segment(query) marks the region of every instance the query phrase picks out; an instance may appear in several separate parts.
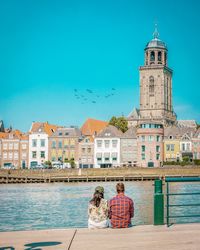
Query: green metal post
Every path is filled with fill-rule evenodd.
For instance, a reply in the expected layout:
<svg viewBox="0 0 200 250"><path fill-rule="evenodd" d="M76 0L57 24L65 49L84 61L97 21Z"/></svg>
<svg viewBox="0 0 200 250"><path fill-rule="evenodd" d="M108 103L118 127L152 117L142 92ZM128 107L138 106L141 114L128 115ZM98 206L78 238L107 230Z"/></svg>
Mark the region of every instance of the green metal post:
<svg viewBox="0 0 200 250"><path fill-rule="evenodd" d="M162 180L155 180L154 185L155 185L154 196L154 225L164 225L164 197L162 189Z"/></svg>

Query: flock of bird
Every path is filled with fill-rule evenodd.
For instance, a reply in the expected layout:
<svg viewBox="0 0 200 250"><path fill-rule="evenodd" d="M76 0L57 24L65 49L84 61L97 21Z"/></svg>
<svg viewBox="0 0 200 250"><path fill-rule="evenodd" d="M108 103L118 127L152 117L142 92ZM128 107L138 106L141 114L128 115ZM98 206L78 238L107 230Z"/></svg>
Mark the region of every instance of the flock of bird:
<svg viewBox="0 0 200 250"><path fill-rule="evenodd" d="M91 103L96 104L100 98L109 98L115 95L116 94L116 90L115 88L111 88L111 89L108 94L104 95L101 95L97 93L90 89L86 89L85 88L84 93L81 91L77 89L74 89L74 95L76 99L81 101L81 104L85 104L87 102Z"/></svg>

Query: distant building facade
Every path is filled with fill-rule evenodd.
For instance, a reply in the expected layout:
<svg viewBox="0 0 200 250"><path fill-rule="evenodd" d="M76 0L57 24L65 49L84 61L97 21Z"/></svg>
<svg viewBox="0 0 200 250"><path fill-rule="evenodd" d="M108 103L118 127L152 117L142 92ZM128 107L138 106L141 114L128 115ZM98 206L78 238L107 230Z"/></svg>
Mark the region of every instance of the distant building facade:
<svg viewBox="0 0 200 250"><path fill-rule="evenodd" d="M74 160L77 165L78 165L78 145L81 138L81 133L79 129L74 127L61 127L63 128L59 128L50 136L49 137L49 160L53 162L54 162L58 161L63 162L71 160Z"/></svg>
<svg viewBox="0 0 200 250"><path fill-rule="evenodd" d="M192 145L193 159L197 160L198 159L199 161L200 157L200 128L198 128L196 132L194 134L192 140Z"/></svg>
<svg viewBox="0 0 200 250"><path fill-rule="evenodd" d="M120 166L120 137L121 139L123 133L115 127L110 125L105 128L98 134L97 135L94 140L94 166L97 168L105 168L115 166Z"/></svg>
<svg viewBox="0 0 200 250"><path fill-rule="evenodd" d="M78 155L79 159L79 168L93 168L94 166L94 138L90 136L91 137L84 137L79 143Z"/></svg>
<svg viewBox="0 0 200 250"><path fill-rule="evenodd" d="M36 165L40 165L45 163L46 160L47 162L49 158L48 151L48 138L56 131L57 127L56 125L52 125L47 122L44 123L40 122L33 122L29 134L29 167L35 166Z"/></svg>
<svg viewBox="0 0 200 250"><path fill-rule="evenodd" d="M130 166L137 166L137 130L135 127L131 126L123 135L121 138L120 148L121 154L121 165Z"/></svg>
<svg viewBox="0 0 200 250"><path fill-rule="evenodd" d="M148 122L150 123L142 123L140 124L138 130L137 128L138 146L138 166L143 167L158 167L162 166L163 160L163 141L164 129L162 124L156 123L152 123Z"/></svg>
<svg viewBox="0 0 200 250"><path fill-rule="evenodd" d="M0 137L1 137L0 141L0 146L1 154L0 152L1 158L1 167L9 167L13 166L17 169L22 168L27 168L28 166L28 145L29 141L28 140L28 136L24 134L18 130L14 130L14 131L7 132L5 133L1 133Z"/></svg>

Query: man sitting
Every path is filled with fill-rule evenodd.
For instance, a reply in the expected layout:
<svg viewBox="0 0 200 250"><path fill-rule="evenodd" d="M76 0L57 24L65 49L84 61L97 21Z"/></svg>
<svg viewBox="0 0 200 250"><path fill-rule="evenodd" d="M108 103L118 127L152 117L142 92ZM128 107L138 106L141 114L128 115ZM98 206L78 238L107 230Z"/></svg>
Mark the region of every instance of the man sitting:
<svg viewBox="0 0 200 250"><path fill-rule="evenodd" d="M131 227L131 219L134 215L134 209L133 200L124 194L125 188L123 183L117 183L116 187L117 195L110 200L109 203L109 217L111 221L111 224L112 228L126 228Z"/></svg>

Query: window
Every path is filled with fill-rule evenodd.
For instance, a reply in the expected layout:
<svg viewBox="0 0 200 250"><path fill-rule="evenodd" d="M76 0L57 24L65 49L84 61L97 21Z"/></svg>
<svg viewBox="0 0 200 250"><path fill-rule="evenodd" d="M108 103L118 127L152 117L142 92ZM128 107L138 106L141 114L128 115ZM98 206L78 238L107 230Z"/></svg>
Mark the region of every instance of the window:
<svg viewBox="0 0 200 250"><path fill-rule="evenodd" d="M154 78L155 77L151 76L149 78L149 92L150 96L154 96Z"/></svg>
<svg viewBox="0 0 200 250"><path fill-rule="evenodd" d="M102 158L98 157L100 158L97 158L97 161L102 161Z"/></svg>
<svg viewBox="0 0 200 250"><path fill-rule="evenodd" d="M26 149L27 147L27 145L26 144L22 144L22 149Z"/></svg>
<svg viewBox="0 0 200 250"><path fill-rule="evenodd" d="M65 134L66 136L70 134L68 133L67 131Z"/></svg>
<svg viewBox="0 0 200 250"><path fill-rule="evenodd" d="M182 151L185 151L186 147L185 149L185 144L183 142L182 147Z"/></svg>
<svg viewBox="0 0 200 250"><path fill-rule="evenodd" d="M161 62L162 60L162 54L160 50L158 53L158 61Z"/></svg>
<svg viewBox="0 0 200 250"><path fill-rule="evenodd" d="M85 150L87 149L83 148L82 149L82 153L85 153Z"/></svg>
<svg viewBox="0 0 200 250"><path fill-rule="evenodd" d="M9 159L12 159L13 158L13 154L11 153L9 153Z"/></svg>
<svg viewBox="0 0 200 250"><path fill-rule="evenodd" d="M153 141L153 136L151 135L148 137L149 141Z"/></svg>
<svg viewBox="0 0 200 250"><path fill-rule="evenodd" d="M16 149L17 151L18 147L18 143L14 143L14 149Z"/></svg>
<svg viewBox="0 0 200 250"><path fill-rule="evenodd" d="M107 157L106 156L105 161L109 161L109 158Z"/></svg>
<svg viewBox="0 0 200 250"><path fill-rule="evenodd" d="M145 160L145 154L143 152L141 155L142 160Z"/></svg>
<svg viewBox="0 0 200 250"><path fill-rule="evenodd" d="M110 141L109 140L105 140L104 142L105 144L105 148L108 148L110 144Z"/></svg>
<svg viewBox="0 0 200 250"><path fill-rule="evenodd" d="M145 136L141 136L141 141L145 141Z"/></svg>
<svg viewBox="0 0 200 250"><path fill-rule="evenodd" d="M171 151L174 151L174 146L176 145L172 144L171 145Z"/></svg>
<svg viewBox="0 0 200 250"><path fill-rule="evenodd" d="M160 146L157 145L156 148L156 152L160 152Z"/></svg>
<svg viewBox="0 0 200 250"><path fill-rule="evenodd" d="M56 141L52 141L52 148L54 148L55 150L56 146Z"/></svg>
<svg viewBox="0 0 200 250"><path fill-rule="evenodd" d="M155 52L153 51L151 51L150 56L150 60L151 62L155 61Z"/></svg>
<svg viewBox="0 0 200 250"><path fill-rule="evenodd" d="M160 136L157 135L156 137L156 141L159 142L160 140Z"/></svg>
<svg viewBox="0 0 200 250"><path fill-rule="evenodd" d="M56 157L52 157L52 159L51 157L52 161L56 161Z"/></svg>
<svg viewBox="0 0 200 250"><path fill-rule="evenodd" d="M59 141L58 144L58 148L62 148L62 141Z"/></svg>
<svg viewBox="0 0 200 250"><path fill-rule="evenodd" d="M117 140L112 140L112 147L116 148L117 146Z"/></svg>
<svg viewBox="0 0 200 250"><path fill-rule="evenodd" d="M32 151L32 158L36 158L37 154L36 151Z"/></svg>
<svg viewBox="0 0 200 250"><path fill-rule="evenodd" d="M24 159L28 156L27 155L24 151L22 154L22 158Z"/></svg>
<svg viewBox="0 0 200 250"><path fill-rule="evenodd" d="M145 152L145 146L143 144L141 147L142 152Z"/></svg>
<svg viewBox="0 0 200 250"><path fill-rule="evenodd" d="M12 150L13 148L13 143L9 143L9 150Z"/></svg>
<svg viewBox="0 0 200 250"><path fill-rule="evenodd" d="M6 150L8 149L8 144L6 143L3 144L3 149Z"/></svg>
<svg viewBox="0 0 200 250"><path fill-rule="evenodd" d="M187 151L190 151L190 143L187 143L186 145Z"/></svg>
<svg viewBox="0 0 200 250"><path fill-rule="evenodd" d="M160 160L160 154L156 154L156 160Z"/></svg>
<svg viewBox="0 0 200 250"><path fill-rule="evenodd" d="M45 151L41 151L40 153L40 157L43 158L45 158Z"/></svg>
<svg viewBox="0 0 200 250"><path fill-rule="evenodd" d="M62 136L62 132L59 132L59 136Z"/></svg>
<svg viewBox="0 0 200 250"><path fill-rule="evenodd" d="M112 158L113 161L117 161L117 158L115 157Z"/></svg>
<svg viewBox="0 0 200 250"><path fill-rule="evenodd" d="M45 147L45 139L41 139L40 141L40 145L41 147Z"/></svg>
<svg viewBox="0 0 200 250"><path fill-rule="evenodd" d="M37 147L37 140L36 139L32 139L32 147Z"/></svg>
<svg viewBox="0 0 200 250"><path fill-rule="evenodd" d="M3 158L6 159L7 159L7 152L4 152L3 154Z"/></svg>
<svg viewBox="0 0 200 250"><path fill-rule="evenodd" d="M91 148L88 148L87 151L89 153L91 153Z"/></svg>
<svg viewBox="0 0 200 250"><path fill-rule="evenodd" d="M101 140L97 140L97 145L98 149L100 147L102 147L102 141Z"/></svg>
<svg viewBox="0 0 200 250"><path fill-rule="evenodd" d="M14 152L14 159L17 160L18 158L18 152Z"/></svg>
<svg viewBox="0 0 200 250"><path fill-rule="evenodd" d="M166 151L170 151L170 144L166 144Z"/></svg>

